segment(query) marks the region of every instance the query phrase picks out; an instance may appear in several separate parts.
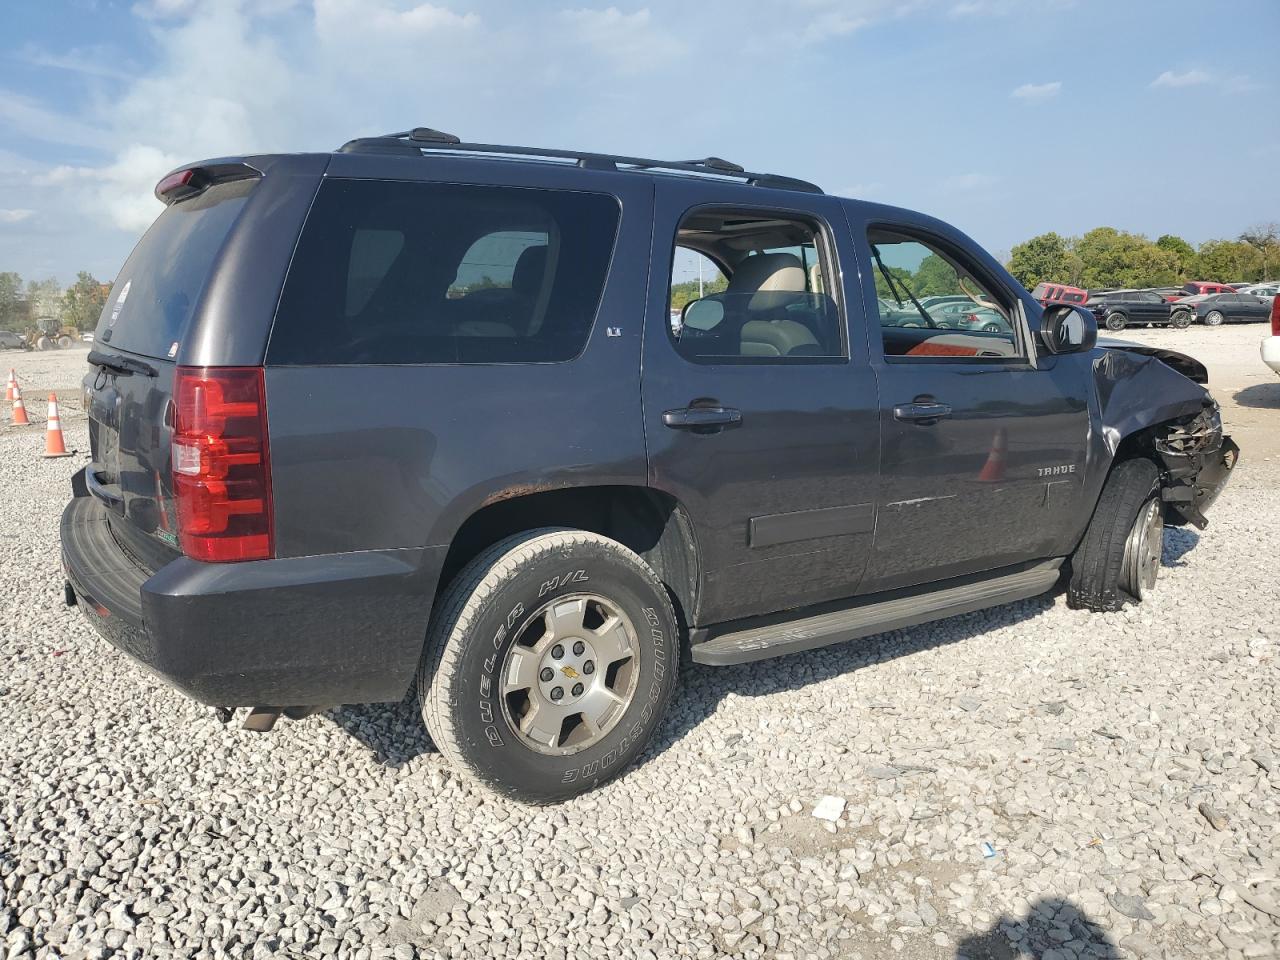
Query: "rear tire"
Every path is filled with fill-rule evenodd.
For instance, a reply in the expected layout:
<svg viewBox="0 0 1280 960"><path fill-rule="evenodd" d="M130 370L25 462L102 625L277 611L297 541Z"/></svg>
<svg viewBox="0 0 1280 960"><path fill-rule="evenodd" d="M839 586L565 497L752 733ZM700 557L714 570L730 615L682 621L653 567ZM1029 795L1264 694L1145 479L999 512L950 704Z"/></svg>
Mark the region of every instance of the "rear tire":
<svg viewBox="0 0 1280 960"><path fill-rule="evenodd" d="M1205 317L1204 323L1209 326L1219 326L1223 324L1225 318L1221 311L1210 311Z"/></svg>
<svg viewBox="0 0 1280 960"><path fill-rule="evenodd" d="M1160 471L1154 462L1140 457L1117 464L1108 477L1084 537L1071 558L1071 577L1068 589L1068 603L1073 608L1104 612L1119 611L1128 602L1140 602L1153 587L1159 567L1163 538L1163 511L1159 487Z"/></svg>
<svg viewBox="0 0 1280 960"><path fill-rule="evenodd" d="M1124 330L1127 325L1127 317L1123 314L1118 312L1114 312L1107 315L1105 321L1105 325L1108 330L1115 332Z"/></svg>
<svg viewBox="0 0 1280 960"><path fill-rule="evenodd" d="M434 742L447 759L499 794L534 804L556 803L596 787L620 773L641 753L662 718L674 690L679 662L679 629L665 586L639 556L618 542L586 531L547 528L516 535L489 548L468 564L438 600L417 683L425 721Z"/></svg>

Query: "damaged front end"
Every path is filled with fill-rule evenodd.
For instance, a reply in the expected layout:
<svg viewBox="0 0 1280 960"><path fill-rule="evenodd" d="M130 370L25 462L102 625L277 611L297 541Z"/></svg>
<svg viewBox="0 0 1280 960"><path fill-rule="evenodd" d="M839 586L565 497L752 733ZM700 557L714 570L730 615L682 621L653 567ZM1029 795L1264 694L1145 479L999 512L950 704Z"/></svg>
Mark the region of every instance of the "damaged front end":
<svg viewBox="0 0 1280 960"><path fill-rule="evenodd" d="M1170 510L1198 528L1203 530L1207 525L1205 512L1219 495L1238 459L1239 448L1230 437L1224 436L1220 411L1216 402L1211 402L1199 415L1184 422L1165 424L1155 430L1153 446L1166 468L1169 481L1161 495Z"/></svg>
<svg viewBox="0 0 1280 960"><path fill-rule="evenodd" d="M1208 523L1204 513L1219 495L1238 459L1239 447L1224 433L1219 407L1207 391L1207 370L1195 359L1173 351L1114 341L1100 341L1101 348L1094 366L1102 444L1111 458L1128 455L1148 456L1164 467L1163 499L1167 505L1166 521L1177 526L1187 522L1202 530Z"/></svg>

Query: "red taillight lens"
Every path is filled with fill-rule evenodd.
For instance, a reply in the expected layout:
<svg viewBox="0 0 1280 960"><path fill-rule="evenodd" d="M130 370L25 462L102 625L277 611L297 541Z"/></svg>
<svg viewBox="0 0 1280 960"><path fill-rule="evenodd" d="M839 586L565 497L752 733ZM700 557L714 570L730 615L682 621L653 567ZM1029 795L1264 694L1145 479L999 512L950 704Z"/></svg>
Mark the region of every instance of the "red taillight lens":
<svg viewBox="0 0 1280 960"><path fill-rule="evenodd" d="M1271 331L1273 336L1280 336L1280 294L1272 299L1271 315L1270 320Z"/></svg>
<svg viewBox="0 0 1280 960"><path fill-rule="evenodd" d="M176 414L171 456L181 547L186 556L205 561L233 561L269 558L273 555L272 502L263 368L211 368L179 367L175 379Z"/></svg>

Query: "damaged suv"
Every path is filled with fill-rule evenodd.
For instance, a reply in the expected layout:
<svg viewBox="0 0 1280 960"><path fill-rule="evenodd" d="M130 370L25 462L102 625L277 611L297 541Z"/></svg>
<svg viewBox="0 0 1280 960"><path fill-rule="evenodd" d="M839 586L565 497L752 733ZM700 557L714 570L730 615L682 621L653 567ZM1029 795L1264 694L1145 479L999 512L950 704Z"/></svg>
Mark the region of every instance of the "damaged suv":
<svg viewBox="0 0 1280 960"><path fill-rule="evenodd" d="M641 753L673 696L682 661L721 666L769 658L1034 596L1066 580L1071 605L1107 612L1154 587L1165 524L1201 525L1237 458L1197 361L1169 351L1097 342L1094 316L1069 304L1039 305L993 258L948 224L907 210L828 195L804 180L750 172L718 158L682 162L475 144L424 128L350 142L332 154L229 157L179 168L156 187L166 207L122 268L98 325L85 384L93 461L76 476L61 528L67 597L107 639L199 701L224 709L249 707L252 728L342 702L399 701L415 684L429 733L446 756L501 793L533 802L555 802L607 781ZM925 296L964 299L1001 319L979 330L943 328L921 303ZM717 278L696 299L694 275Z"/></svg>

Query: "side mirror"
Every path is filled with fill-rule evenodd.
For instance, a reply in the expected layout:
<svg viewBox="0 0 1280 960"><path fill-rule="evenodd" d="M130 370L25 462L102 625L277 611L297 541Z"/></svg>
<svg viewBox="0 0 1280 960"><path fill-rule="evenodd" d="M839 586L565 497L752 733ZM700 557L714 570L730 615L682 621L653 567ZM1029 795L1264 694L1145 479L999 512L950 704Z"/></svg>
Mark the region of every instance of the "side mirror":
<svg viewBox="0 0 1280 960"><path fill-rule="evenodd" d="M724 306L722 302L708 297L691 301L686 304L681 313L681 326L702 331L711 331L724 320Z"/></svg>
<svg viewBox="0 0 1280 960"><path fill-rule="evenodd" d="M1040 340L1049 352L1055 355L1089 351L1095 346L1098 334L1097 321L1092 312L1082 307L1063 303L1052 303L1043 310L1039 333Z"/></svg>

